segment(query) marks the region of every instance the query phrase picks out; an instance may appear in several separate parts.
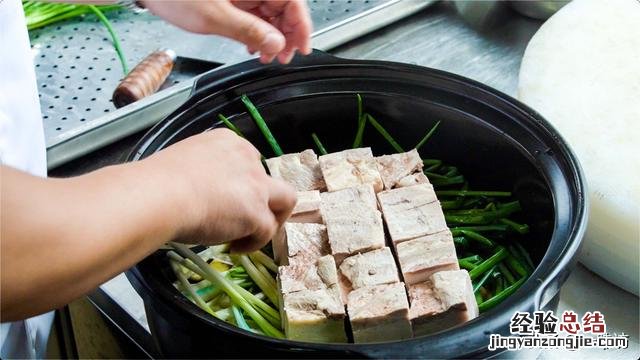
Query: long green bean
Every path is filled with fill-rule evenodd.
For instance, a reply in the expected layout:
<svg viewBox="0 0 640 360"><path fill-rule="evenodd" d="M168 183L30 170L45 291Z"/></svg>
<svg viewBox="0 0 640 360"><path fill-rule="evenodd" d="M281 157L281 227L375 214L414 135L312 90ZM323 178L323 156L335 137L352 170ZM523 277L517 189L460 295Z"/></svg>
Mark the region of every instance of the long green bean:
<svg viewBox="0 0 640 360"><path fill-rule="evenodd" d="M442 160L438 159L433 159L423 158L422 160L424 165L435 165L439 166L443 164Z"/></svg>
<svg viewBox="0 0 640 360"><path fill-rule="evenodd" d="M463 236L456 236L454 237L453 238L454 244L460 246L465 247L469 245L469 243L468 239Z"/></svg>
<svg viewBox="0 0 640 360"><path fill-rule="evenodd" d="M438 196L481 196L502 197L509 197L512 195L511 192L501 191L480 191L458 190L443 190L439 191L435 191Z"/></svg>
<svg viewBox="0 0 640 360"><path fill-rule="evenodd" d="M478 304L482 303L484 299L479 291L475 292L474 291L474 296L477 304Z"/></svg>
<svg viewBox="0 0 640 360"><path fill-rule="evenodd" d="M451 177L459 175L459 171L457 167L449 167L447 171L445 172L445 176L447 177Z"/></svg>
<svg viewBox="0 0 640 360"><path fill-rule="evenodd" d="M451 231L464 231L485 232L499 231L500 232L507 231L508 229L506 225L486 225L484 226L466 226L468 227L463 226L451 227Z"/></svg>
<svg viewBox="0 0 640 360"><path fill-rule="evenodd" d="M515 212L521 210L520 205L518 201L513 201L515 202L508 203L503 206L497 208L496 210L483 212L484 213L465 215L445 214L445 218L448 223L471 225L478 225L489 224L500 218L506 217Z"/></svg>
<svg viewBox="0 0 640 360"><path fill-rule="evenodd" d="M473 285L473 292L476 293L479 291L480 287L482 287L484 284L492 274L496 267L496 265L494 265L490 270L486 272L480 280Z"/></svg>
<svg viewBox="0 0 640 360"><path fill-rule="evenodd" d="M520 243L516 242L515 243L515 247L520 254L524 259L524 260L529 266L532 271L536 268L528 252Z"/></svg>
<svg viewBox="0 0 640 360"><path fill-rule="evenodd" d="M458 176L451 177L447 178L439 179L438 178L431 180L432 185L437 186L442 186L460 184L464 184L465 180L464 176L460 175Z"/></svg>
<svg viewBox="0 0 640 360"><path fill-rule="evenodd" d="M474 215L481 214L496 210L495 203L491 202L486 205L486 206L482 208L478 208L450 210L446 212L447 214L458 215ZM463 199L463 197L458 197L458 199Z"/></svg>
<svg viewBox="0 0 640 360"><path fill-rule="evenodd" d="M464 269L471 270L475 269L478 266L472 262L467 260L459 259L458 262L459 266Z"/></svg>
<svg viewBox="0 0 640 360"><path fill-rule="evenodd" d="M503 274L507 281L509 285L510 285L516 282L515 278L510 271L502 261L498 266L502 274Z"/></svg>
<svg viewBox="0 0 640 360"><path fill-rule="evenodd" d="M514 230L520 234L527 234L529 231L529 226L526 224L520 224L512 220L505 218L498 220L503 223L507 225Z"/></svg>
<svg viewBox="0 0 640 360"><path fill-rule="evenodd" d="M513 253L508 250L508 254L505 260L511 269L513 269L519 275L523 277L525 277L529 275L529 271L513 256Z"/></svg>
<svg viewBox="0 0 640 360"><path fill-rule="evenodd" d="M504 279L500 273L498 272L499 273L495 273L493 277L495 285L494 292L496 294L500 292L504 289Z"/></svg>
<svg viewBox="0 0 640 360"><path fill-rule="evenodd" d="M461 205L462 207L462 201L459 199L456 200L444 200L440 201L440 203L442 210L458 209Z"/></svg>
<svg viewBox="0 0 640 360"><path fill-rule="evenodd" d="M448 180L449 179L447 176L424 170L423 173L431 180L440 179L444 180Z"/></svg>
<svg viewBox="0 0 640 360"><path fill-rule="evenodd" d="M477 255L473 255L469 256L459 259L461 261L468 261L473 263L478 262L482 260L480 256L476 254Z"/></svg>
<svg viewBox="0 0 640 360"><path fill-rule="evenodd" d="M525 282L527 278L521 278L513 284L504 289L502 292L496 294L492 297L483 302L478 305L481 313L486 311L496 306L506 298L511 295Z"/></svg>
<svg viewBox="0 0 640 360"><path fill-rule="evenodd" d="M452 232L453 236L462 235L479 243L487 247L493 247L495 246L494 242L489 239L486 237L474 231L468 230L452 230Z"/></svg>
<svg viewBox="0 0 640 360"><path fill-rule="evenodd" d="M506 257L508 253L506 248L499 246L498 251L489 258L476 266L474 269L469 272L470 277L472 280L476 278L488 270L501 261Z"/></svg>

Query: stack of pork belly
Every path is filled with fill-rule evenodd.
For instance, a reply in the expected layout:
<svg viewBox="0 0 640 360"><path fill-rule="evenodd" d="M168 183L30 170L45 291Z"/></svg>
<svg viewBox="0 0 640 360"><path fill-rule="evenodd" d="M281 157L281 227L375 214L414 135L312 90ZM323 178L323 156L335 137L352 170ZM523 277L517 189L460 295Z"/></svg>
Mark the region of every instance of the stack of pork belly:
<svg viewBox="0 0 640 360"><path fill-rule="evenodd" d="M468 272L459 269L453 240L433 188L422 171L423 164L416 150L405 153L375 157L368 147L319 156L310 150L266 160L271 174L292 184L298 191L298 202L291 217L272 242L275 258L280 265L278 277L283 325L287 338L315 342L345 342L350 338L357 343L391 341L432 333L460 324L477 316L478 312ZM349 320L350 326L345 328L345 319Z"/></svg>

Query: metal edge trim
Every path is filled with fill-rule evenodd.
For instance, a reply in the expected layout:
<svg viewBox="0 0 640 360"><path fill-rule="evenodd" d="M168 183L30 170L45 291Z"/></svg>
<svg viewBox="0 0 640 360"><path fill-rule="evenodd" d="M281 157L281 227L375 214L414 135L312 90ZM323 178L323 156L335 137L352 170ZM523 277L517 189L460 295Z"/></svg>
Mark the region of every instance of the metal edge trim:
<svg viewBox="0 0 640 360"><path fill-rule="evenodd" d="M79 132L47 148L47 168L51 169L112 143L117 140L152 126L178 106L188 97L190 90L194 82L194 78L181 85L169 88L124 108L116 110L108 116L101 117L100 121L87 128L81 128Z"/></svg>
<svg viewBox="0 0 640 360"><path fill-rule="evenodd" d="M436 2L435 0L393 0L341 21L328 27L313 33L312 38L314 48L326 51L336 47L354 39L381 28L392 23L415 13L427 7Z"/></svg>

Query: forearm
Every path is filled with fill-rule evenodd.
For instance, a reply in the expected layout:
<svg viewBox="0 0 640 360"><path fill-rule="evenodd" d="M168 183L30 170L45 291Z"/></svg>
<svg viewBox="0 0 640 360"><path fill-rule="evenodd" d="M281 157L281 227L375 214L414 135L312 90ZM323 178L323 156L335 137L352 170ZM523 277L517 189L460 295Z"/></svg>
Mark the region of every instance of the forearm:
<svg viewBox="0 0 640 360"><path fill-rule="evenodd" d="M20 319L58 307L84 294L115 275L125 270L165 242L173 238L180 227L182 209L178 209L174 200L181 195L176 192L179 186L168 187L174 180L155 167L150 167L144 162L107 168L81 177L70 179L44 179L33 177L6 167L2 167L1 234L1 263L2 321Z"/></svg>

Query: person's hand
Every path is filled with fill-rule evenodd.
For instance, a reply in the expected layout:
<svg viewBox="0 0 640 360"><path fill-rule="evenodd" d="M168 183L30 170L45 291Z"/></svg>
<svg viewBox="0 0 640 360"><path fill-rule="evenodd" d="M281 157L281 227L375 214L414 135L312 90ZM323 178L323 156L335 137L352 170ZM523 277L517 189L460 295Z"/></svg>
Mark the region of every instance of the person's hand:
<svg viewBox="0 0 640 360"><path fill-rule="evenodd" d="M148 0L143 0L142 4L152 12L169 22L188 31L206 34L217 34L231 38L244 43L250 53L260 52L260 61L267 63L276 58L282 63L288 63L294 55L297 50L303 54L309 54L311 50L310 44L311 22L308 10L304 0L278 0L256 1L221 0L177 1L166 0L162 1Z"/></svg>
<svg viewBox="0 0 640 360"><path fill-rule="evenodd" d="M261 163L259 152L248 142L227 129L217 129L187 138L140 162L167 183L167 195L178 201L168 201L168 206L175 204L175 212L179 224L178 241L192 243L215 244L232 241L232 250L242 252L257 250L266 244L289 216L296 202L296 193L294 188L281 180L275 179L267 175ZM173 192L171 187L178 190Z"/></svg>

